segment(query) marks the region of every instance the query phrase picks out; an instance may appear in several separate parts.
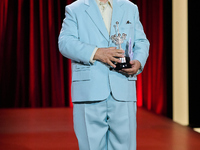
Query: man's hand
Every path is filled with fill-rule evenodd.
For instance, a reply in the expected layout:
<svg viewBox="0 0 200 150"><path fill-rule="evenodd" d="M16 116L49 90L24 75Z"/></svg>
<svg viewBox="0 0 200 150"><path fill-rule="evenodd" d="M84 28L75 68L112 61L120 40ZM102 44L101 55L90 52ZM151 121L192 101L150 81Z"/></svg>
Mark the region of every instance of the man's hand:
<svg viewBox="0 0 200 150"><path fill-rule="evenodd" d="M130 64L133 66L130 68L120 70L120 72L121 72L125 73L129 75L133 75L137 73L141 66L141 63L137 60L133 60L129 62L131 63Z"/></svg>
<svg viewBox="0 0 200 150"><path fill-rule="evenodd" d="M114 68L116 67L115 63L114 65L113 62L120 63L122 62L117 58L123 58L124 56L124 50L115 49L117 48L115 47L112 47L108 48L98 48L98 49L95 54L93 59L96 60L98 60L111 66Z"/></svg>

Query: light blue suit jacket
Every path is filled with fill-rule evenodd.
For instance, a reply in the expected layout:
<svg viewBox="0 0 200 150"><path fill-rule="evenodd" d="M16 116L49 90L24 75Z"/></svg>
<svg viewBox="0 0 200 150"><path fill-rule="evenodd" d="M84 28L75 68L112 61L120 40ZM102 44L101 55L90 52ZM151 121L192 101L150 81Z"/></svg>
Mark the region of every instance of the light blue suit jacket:
<svg viewBox="0 0 200 150"><path fill-rule="evenodd" d="M66 6L66 16L63 22L61 31L59 37L59 49L62 55L72 60L72 102L91 101L96 101L103 100L107 98L111 91L114 98L121 101L136 101L136 91L135 82L137 78L136 75L132 76L127 76L113 70L109 70L110 66L99 61L95 61L92 65L90 62L90 58L92 54L95 47L101 48L110 47L115 47L116 45L112 42L105 25L98 7L95 0L78 0L70 5ZM128 46L128 42L131 37L134 55L134 59L140 61L143 70L148 56L149 48L149 43L143 30L143 28L139 20L139 15L137 6L131 2L127 0L113 0L113 10L110 34L111 35L115 34L115 30L113 26L118 20L119 24L119 29L120 33L126 33L127 37L122 46L123 50L127 50ZM131 24L126 24L128 20Z"/></svg>

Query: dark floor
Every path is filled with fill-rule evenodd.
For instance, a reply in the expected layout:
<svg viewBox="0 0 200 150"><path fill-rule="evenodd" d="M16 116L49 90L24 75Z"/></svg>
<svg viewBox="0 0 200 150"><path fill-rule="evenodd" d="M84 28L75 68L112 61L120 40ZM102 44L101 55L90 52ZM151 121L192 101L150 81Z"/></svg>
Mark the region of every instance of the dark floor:
<svg viewBox="0 0 200 150"><path fill-rule="evenodd" d="M44 108L42 109L0 109L0 150L78 150L77 140L73 131L72 108ZM138 150L200 150L200 134L193 131L191 128L179 125L168 119L150 112L142 108L138 108L137 120L138 120L137 140L137 144Z"/></svg>

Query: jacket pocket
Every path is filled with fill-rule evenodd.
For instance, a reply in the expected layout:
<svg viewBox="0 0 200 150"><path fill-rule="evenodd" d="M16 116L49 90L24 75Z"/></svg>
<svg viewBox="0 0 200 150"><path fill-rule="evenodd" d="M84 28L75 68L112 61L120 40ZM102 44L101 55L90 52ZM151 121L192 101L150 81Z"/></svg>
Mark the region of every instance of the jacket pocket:
<svg viewBox="0 0 200 150"><path fill-rule="evenodd" d="M90 70L86 70L82 71L76 71L72 72L72 82L85 81L89 81L91 79Z"/></svg>
<svg viewBox="0 0 200 150"><path fill-rule="evenodd" d="M136 81L137 80L137 76L135 75L130 75L128 78L129 81Z"/></svg>

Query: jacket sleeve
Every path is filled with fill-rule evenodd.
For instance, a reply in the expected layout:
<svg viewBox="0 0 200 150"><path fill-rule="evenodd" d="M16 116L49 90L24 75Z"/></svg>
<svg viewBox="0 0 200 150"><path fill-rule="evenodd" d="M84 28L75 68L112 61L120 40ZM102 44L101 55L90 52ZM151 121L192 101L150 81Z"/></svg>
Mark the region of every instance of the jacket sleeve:
<svg viewBox="0 0 200 150"><path fill-rule="evenodd" d="M68 6L66 6L65 11L65 19L63 20L62 27L58 40L59 51L60 51L62 55L66 57L75 61L83 63L87 65L90 65L90 59L94 50L96 47L95 45L87 44L89 43L84 43L79 40L78 33L78 29L77 20L76 16Z"/></svg>
<svg viewBox="0 0 200 150"><path fill-rule="evenodd" d="M149 46L150 44L146 37L145 33L144 32L143 27L139 19L139 14L137 6L136 5L135 20L134 18L135 22L135 33L134 37L135 41L133 47L133 58L134 60L138 60L141 64L141 68L140 68L138 73L137 74L141 73L144 67L149 54Z"/></svg>

